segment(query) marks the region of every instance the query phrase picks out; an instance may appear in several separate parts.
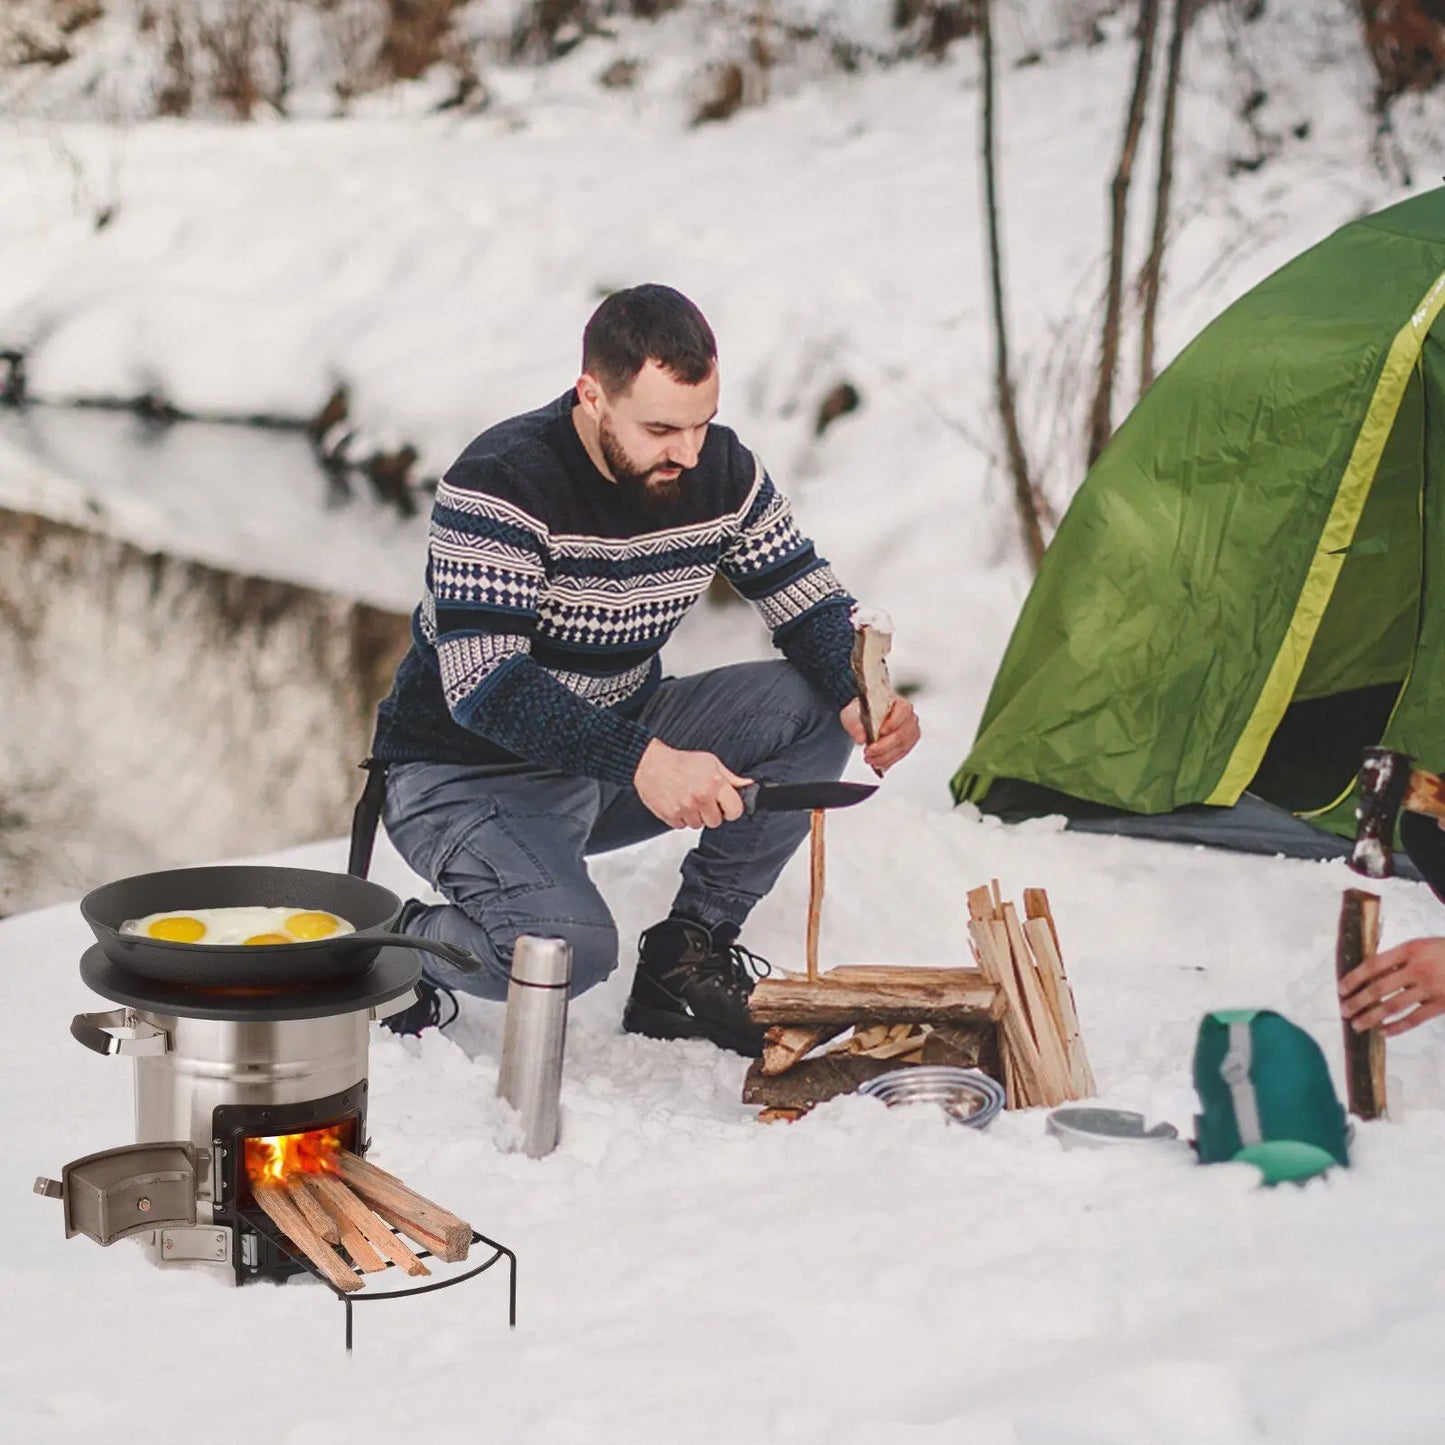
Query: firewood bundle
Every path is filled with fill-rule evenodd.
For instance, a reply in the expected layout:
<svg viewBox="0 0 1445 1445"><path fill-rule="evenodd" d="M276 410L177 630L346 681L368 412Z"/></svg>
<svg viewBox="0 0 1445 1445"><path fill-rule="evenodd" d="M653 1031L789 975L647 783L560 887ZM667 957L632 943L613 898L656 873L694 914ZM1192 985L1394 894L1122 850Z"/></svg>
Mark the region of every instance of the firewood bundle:
<svg viewBox="0 0 1445 1445"><path fill-rule="evenodd" d="M363 1288L366 1275L395 1264L410 1276L429 1275L430 1269L398 1236L403 1235L445 1263L466 1260L473 1234L467 1223L417 1193L396 1178L349 1151L338 1150L325 1171L295 1171L279 1182L252 1181L255 1203L334 1287L349 1292Z"/></svg>
<svg viewBox="0 0 1445 1445"><path fill-rule="evenodd" d="M764 1118L795 1118L821 1101L852 1091L868 1079L910 1064L943 1064L979 1068L997 1077L1000 1067L996 1022L1003 1004L1001 991L973 968L916 968L886 965L850 965L827 970L815 979L785 972L758 982L749 1001L750 1016L767 1027L761 1058L751 1066L744 1081L743 1102L764 1106ZM838 1042L825 1051L821 1046L836 1038Z"/></svg>
<svg viewBox="0 0 1445 1445"><path fill-rule="evenodd" d="M998 986L1005 1002L1001 1019L1003 1068L1009 1109L1037 1105L1051 1106L1095 1095L1096 1087L1086 1054L1046 892L1041 889L1024 889L1025 918L1021 921L1013 904L1002 900L996 881L968 892L969 928L975 956L984 977Z"/></svg>

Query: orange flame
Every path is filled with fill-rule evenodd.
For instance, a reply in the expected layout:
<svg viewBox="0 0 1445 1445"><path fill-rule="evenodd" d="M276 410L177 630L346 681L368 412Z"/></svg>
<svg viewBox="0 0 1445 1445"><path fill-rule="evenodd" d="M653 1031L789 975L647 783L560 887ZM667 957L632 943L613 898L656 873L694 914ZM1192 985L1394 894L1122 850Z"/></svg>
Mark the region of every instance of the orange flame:
<svg viewBox="0 0 1445 1445"><path fill-rule="evenodd" d="M245 1164L248 1177L254 1183L280 1183L289 1176L298 1173L317 1173L329 1170L331 1158L344 1144L341 1127L333 1127L288 1135L247 1137L244 1144Z"/></svg>

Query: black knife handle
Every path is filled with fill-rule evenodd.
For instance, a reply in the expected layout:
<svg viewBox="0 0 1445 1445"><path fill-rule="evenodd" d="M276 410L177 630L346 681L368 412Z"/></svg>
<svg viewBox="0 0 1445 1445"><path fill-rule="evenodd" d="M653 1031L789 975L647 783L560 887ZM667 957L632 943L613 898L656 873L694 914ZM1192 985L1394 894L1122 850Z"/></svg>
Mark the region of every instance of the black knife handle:
<svg viewBox="0 0 1445 1445"><path fill-rule="evenodd" d="M739 787L738 792L743 804L745 817L755 814L760 785L755 782Z"/></svg>

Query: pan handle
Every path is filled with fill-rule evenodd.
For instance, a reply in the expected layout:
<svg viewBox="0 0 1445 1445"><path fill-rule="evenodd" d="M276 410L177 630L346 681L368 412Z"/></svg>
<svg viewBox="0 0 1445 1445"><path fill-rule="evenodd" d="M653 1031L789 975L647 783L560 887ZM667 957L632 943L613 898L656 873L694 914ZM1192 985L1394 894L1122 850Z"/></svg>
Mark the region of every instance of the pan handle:
<svg viewBox="0 0 1445 1445"><path fill-rule="evenodd" d="M455 946L420 936L399 933L379 932L366 932L327 941L333 947L344 946L353 938L358 946L382 944L403 946L431 953L444 959L464 973L474 973L480 971L483 963L474 954Z"/></svg>
<svg viewBox="0 0 1445 1445"><path fill-rule="evenodd" d="M70 1034L87 1048L102 1055L160 1056L166 1053L170 1046L169 1036L164 1030L137 1018L129 1008L120 1008L107 1011L77 1014L72 1021ZM130 1037L118 1037L112 1030L129 1029Z"/></svg>

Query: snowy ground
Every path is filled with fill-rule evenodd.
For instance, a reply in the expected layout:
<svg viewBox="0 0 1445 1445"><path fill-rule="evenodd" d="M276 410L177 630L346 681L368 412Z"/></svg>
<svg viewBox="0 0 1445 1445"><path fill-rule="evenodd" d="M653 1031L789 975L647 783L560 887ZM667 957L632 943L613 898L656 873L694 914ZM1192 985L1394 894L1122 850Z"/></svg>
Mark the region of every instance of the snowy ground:
<svg viewBox="0 0 1445 1445"><path fill-rule="evenodd" d="M0 1421L12 1439L363 1441L684 1442L888 1440L986 1445L1227 1445L1250 1440L1436 1442L1445 1398L1436 1357L1445 1326L1445 1025L1391 1045L1393 1121L1360 1128L1354 1169L1299 1189L1261 1190L1247 1167L1195 1168L1181 1151L1125 1156L1062 1152L1034 1112L1002 1118L982 1136L855 1098L790 1127L761 1128L738 1102L744 1062L701 1045L664 1046L616 1032L631 965L573 1009L562 1147L539 1163L501 1152L494 1094L500 1011L471 1005L450 1037L373 1041L375 1155L521 1255L521 1325L508 1335L499 1280L358 1315L358 1354L341 1359L339 1308L317 1287L226 1291L208 1279L159 1274L131 1248L63 1240L58 1208L28 1193L34 1175L131 1137L129 1070L68 1040L70 1014L98 1006L75 971L89 937L73 904L0 922L0 1010L13 1021L0 1072L7 1168L0 1194ZM416 441L435 470L484 424L562 391L598 288L662 278L696 295L722 341L723 418L760 450L849 585L897 621L896 677L918 684L926 741L872 804L830 822L824 961L962 962L963 890L986 879L1050 889L1103 1098L1190 1129L1189 1057L1199 1015L1212 1007L1274 1005L1311 1030L1339 1065L1330 955L1343 866L1260 860L985 822L944 802L1027 583L995 455L975 164L976 64L964 45L943 64L826 75L718 126L687 130L675 83L688 56L674 28L635 95L603 94L594 77L644 32L628 24L548 68L491 73L489 112L435 117L382 97L346 121L109 124L44 107L0 126L0 344L25 347L36 394L48 400L156 389L198 412L308 414L343 379L377 438ZM1191 47L1164 318L1166 355L1246 286L1345 220L1401 194L1403 175L1372 153L1367 77L1347 0L1311 0L1244 27L1211 6ZM74 417L43 446L10 425L0 438L0 501L219 563L409 607L421 569L421 530L382 513L324 512L321 489L239 433L177 430L167 443L115 442L115 418ZM1001 76L1008 272L1028 436L1057 501L1078 481L1076 423L1095 334L1105 187L1117 148L1129 39L1117 17L1100 47L1057 52ZM628 937L664 912L683 839L666 839L596 865ZM674 671L765 649L746 613L700 612L668 654ZM797 860L749 927L749 944L787 966L800 955L807 879ZM1445 927L1445 913L1422 888L1386 887L1386 942ZM1429 157L1445 132L1438 98L1401 102L1391 145ZM844 377L864 394L861 409L814 437L813 408ZM291 862L341 868L341 843L288 854ZM416 885L384 850L375 875L405 893ZM1014 57L1039 40L1026 23L1005 38Z"/></svg>
<svg viewBox="0 0 1445 1445"><path fill-rule="evenodd" d="M133 1247L63 1239L59 1206L28 1194L32 1176L132 1137L129 1065L88 1054L66 1036L71 1012L102 1006L79 983L75 962L90 936L73 906L0 923L0 1009L15 1025L0 1066L6 1158L1 1203L0 1411L12 1440L189 1442L204 1419L222 1441L251 1439L258 1421L277 1445L351 1441L682 1442L889 1440L1045 1445L1234 1445L1247 1441L1438 1441L1445 1262L1445 1031L1438 1022L1390 1047L1395 1121L1359 1127L1353 1170L1270 1192L1248 1166L1197 1167L1182 1145L1152 1153L1065 1152L1045 1133L1043 1110L1003 1116L982 1135L860 1098L838 1100L796 1125L760 1126L738 1101L745 1062L701 1044L663 1045L617 1032L630 966L572 1009L560 1149L538 1162L497 1149L507 1124L494 1099L501 1009L471 1002L453 1032L404 1042L375 1029L371 1055L373 1156L519 1252L520 1322L509 1335L500 1278L357 1314L357 1353L343 1359L340 1308L319 1285L228 1289L213 1280L157 1271ZM1312 1030L1339 1065L1330 975L1341 865L1241 859L1190 849L1064 834L1045 823L1017 829L879 800L832 820L823 961L961 962L964 888L996 875L1010 897L1035 884L1050 889L1103 1099L1191 1129L1190 1055L1199 1014L1212 1006L1273 1005ZM601 861L597 870L626 932L664 910L684 840L670 838ZM796 967L805 913L806 867L795 862L748 932L753 947ZM1420 887L1386 884L1386 939L1445 928L1445 912ZM300 866L343 867L339 842L287 855ZM385 849L374 876L404 892L416 883Z"/></svg>

